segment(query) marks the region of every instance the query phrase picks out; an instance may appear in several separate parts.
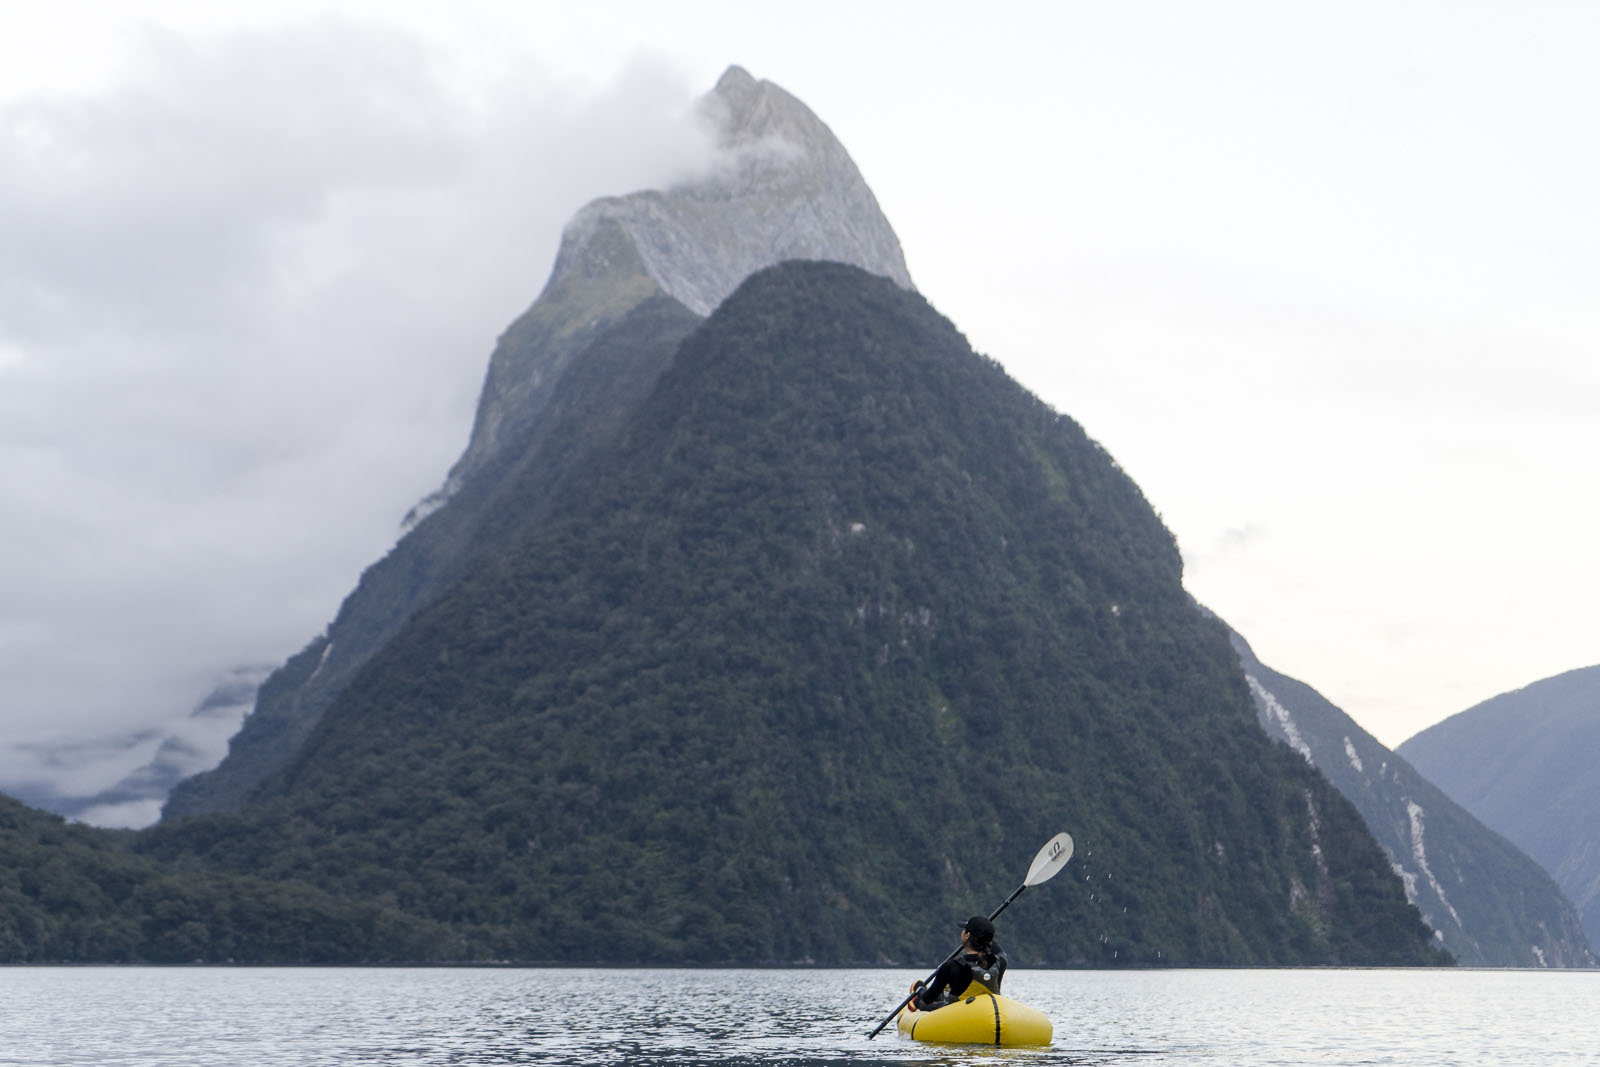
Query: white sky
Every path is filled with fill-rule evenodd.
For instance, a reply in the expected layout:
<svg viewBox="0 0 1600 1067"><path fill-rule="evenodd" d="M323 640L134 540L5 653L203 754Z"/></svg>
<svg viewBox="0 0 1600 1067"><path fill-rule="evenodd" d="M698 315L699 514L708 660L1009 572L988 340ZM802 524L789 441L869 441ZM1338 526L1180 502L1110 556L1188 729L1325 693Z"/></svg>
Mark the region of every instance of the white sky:
<svg viewBox="0 0 1600 1067"><path fill-rule="evenodd" d="M695 158L682 111L733 62L808 103L849 148L898 233L918 287L981 350L1103 442L1178 535L1191 592L1245 634L1265 663L1314 685L1388 745L1496 693L1599 660L1596 461L1600 458L1600 64L1600 7L1578 3L843 3L815 0L782 17L753 3L284 2L252 4L0 1L0 783L47 780L90 792L121 772L99 756L43 766L39 752L64 742L142 736L187 713L228 667L280 661L324 628L363 568L386 551L408 506L437 485L464 444L493 339L544 283L562 222L588 198L660 183Z"/></svg>

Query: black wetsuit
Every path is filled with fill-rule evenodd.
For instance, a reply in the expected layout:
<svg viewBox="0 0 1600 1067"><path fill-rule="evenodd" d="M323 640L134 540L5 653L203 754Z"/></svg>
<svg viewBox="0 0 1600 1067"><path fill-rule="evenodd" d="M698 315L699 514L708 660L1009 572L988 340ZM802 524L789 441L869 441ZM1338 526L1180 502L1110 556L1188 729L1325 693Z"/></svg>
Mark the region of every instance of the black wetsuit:
<svg viewBox="0 0 1600 1067"><path fill-rule="evenodd" d="M973 982L979 982L990 992L999 992L1007 961L1004 951L997 945L991 945L988 951L982 955L972 952L962 953L942 964L931 982L920 991L914 1000L918 1010L931 1010L959 999Z"/></svg>

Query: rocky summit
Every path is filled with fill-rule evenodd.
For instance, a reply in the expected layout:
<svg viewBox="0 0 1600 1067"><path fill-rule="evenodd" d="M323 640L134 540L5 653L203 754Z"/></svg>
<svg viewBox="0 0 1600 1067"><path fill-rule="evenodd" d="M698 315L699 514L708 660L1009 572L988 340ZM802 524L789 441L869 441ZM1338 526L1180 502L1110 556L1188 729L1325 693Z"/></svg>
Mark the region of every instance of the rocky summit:
<svg viewBox="0 0 1600 1067"><path fill-rule="evenodd" d="M540 299L512 329L491 360L471 443L451 476L454 485L480 467L539 407L536 395L559 370L560 345L515 343L524 333L566 335L590 330L657 290L701 316L707 315L753 272L786 260L825 260L850 264L913 288L899 241L849 154L825 124L800 101L777 86L733 66L698 104L699 113L715 132L717 151L707 172L677 187L599 199L588 204L566 225L554 268Z"/></svg>

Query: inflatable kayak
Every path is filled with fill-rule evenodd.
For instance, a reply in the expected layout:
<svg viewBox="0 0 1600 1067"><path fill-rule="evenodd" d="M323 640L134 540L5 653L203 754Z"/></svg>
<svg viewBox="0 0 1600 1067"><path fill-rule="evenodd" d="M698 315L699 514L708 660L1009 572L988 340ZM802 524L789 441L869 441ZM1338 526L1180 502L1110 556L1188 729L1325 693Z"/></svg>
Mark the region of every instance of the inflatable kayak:
<svg viewBox="0 0 1600 1067"><path fill-rule="evenodd" d="M907 1007L898 1016L897 1027L901 1036L920 1041L944 1043L977 1043L1001 1046L1027 1046L1048 1045L1052 1038L1052 1023L1041 1012L1001 995L984 990L931 1010L914 1011Z"/></svg>

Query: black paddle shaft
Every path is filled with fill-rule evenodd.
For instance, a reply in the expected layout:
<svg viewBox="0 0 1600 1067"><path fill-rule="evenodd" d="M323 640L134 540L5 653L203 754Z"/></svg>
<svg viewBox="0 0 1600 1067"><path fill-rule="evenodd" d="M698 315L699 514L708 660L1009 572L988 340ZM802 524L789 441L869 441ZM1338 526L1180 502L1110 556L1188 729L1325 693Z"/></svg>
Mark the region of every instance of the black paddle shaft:
<svg viewBox="0 0 1600 1067"><path fill-rule="evenodd" d="M868 1036L869 1041L873 1038L908 1005L916 994L914 989ZM1027 887L1026 880L998 907L988 916L991 922L1001 914ZM940 965L947 963L962 951L959 945ZM939 969L938 967L923 984L928 984L934 981Z"/></svg>

